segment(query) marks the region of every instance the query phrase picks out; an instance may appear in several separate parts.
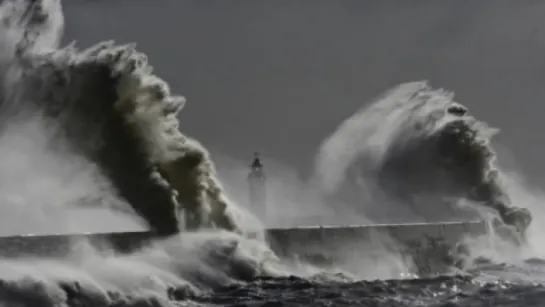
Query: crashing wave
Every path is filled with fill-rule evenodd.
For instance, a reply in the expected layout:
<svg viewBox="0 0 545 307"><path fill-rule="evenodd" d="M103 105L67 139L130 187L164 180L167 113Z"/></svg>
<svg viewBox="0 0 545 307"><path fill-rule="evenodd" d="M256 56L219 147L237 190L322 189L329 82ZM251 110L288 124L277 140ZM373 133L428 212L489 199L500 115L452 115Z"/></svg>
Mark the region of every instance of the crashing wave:
<svg viewBox="0 0 545 307"><path fill-rule="evenodd" d="M513 207L502 181L502 174L496 163L496 155L490 144L490 139L496 131L470 115L466 107L453 100L453 94L444 90L433 89L425 82L414 82L401 85L387 92L371 104L363 108L342 123L338 128L323 144L317 159L317 175L324 190L334 194L339 191L345 192L346 181L364 178L366 185L357 189L367 188L364 193L374 194L385 193L381 201L409 206L413 213L430 222L448 218L471 218L473 212L463 211L458 205L462 199L482 207L490 208L498 214L503 225L508 225L516 228L516 233L523 234L532 220L528 210Z"/></svg>
<svg viewBox="0 0 545 307"><path fill-rule="evenodd" d="M0 78L2 82L1 111L13 113L38 110L43 116L59 125L59 137L67 139L72 150L98 165L100 169L112 182L116 190L149 225L160 235L171 235L179 232L182 222L178 219L182 212L186 216L186 228L210 227L214 226L232 231L241 231L233 213L229 211L230 203L216 177L214 166L205 148L179 131L177 115L184 105L184 97L172 95L166 82L154 75L145 55L137 51L133 45L116 45L112 42L104 42L84 50L78 50L74 44L58 49L64 23L59 0L38 1L5 1L0 8L0 17L3 24Z"/></svg>

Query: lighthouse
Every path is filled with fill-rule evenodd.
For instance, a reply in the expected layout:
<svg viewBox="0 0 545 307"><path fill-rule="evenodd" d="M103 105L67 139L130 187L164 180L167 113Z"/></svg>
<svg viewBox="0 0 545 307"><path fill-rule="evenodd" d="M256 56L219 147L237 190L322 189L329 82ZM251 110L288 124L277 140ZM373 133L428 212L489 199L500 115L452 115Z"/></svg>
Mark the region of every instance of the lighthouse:
<svg viewBox="0 0 545 307"><path fill-rule="evenodd" d="M250 171L248 175L249 191L249 198L251 209L257 216L263 220L267 220L267 213L266 182L266 177L263 165L258 152L254 153L254 158L250 166Z"/></svg>

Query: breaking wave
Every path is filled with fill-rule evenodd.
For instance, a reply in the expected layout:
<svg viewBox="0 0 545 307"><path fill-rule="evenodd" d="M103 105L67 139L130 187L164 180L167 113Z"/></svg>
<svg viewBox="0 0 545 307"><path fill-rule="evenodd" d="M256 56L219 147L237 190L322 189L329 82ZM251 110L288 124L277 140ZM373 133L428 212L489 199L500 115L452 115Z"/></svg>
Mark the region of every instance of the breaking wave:
<svg viewBox="0 0 545 307"><path fill-rule="evenodd" d="M137 51L132 45L118 46L111 42L105 42L84 50L78 50L73 44L59 49L58 44L62 35L63 19L58 1L36 1L29 5L22 1L5 1L2 9L5 39L2 57L4 70L1 78L3 82L2 103L4 117L24 111L31 116L39 116L56 124L55 138L63 141L69 150L95 164L99 172L109 178L115 190L147 223L158 235L171 235L180 232L179 216L183 213L186 228L195 228L207 225L219 227L233 231L241 231L230 208L231 204L223 193L207 151L197 142L179 132L177 114L183 107L186 99L171 94L167 84L154 75L145 55Z"/></svg>
<svg viewBox="0 0 545 307"><path fill-rule="evenodd" d="M369 204L379 202L383 205L362 208L371 219L378 220L398 215L405 219L410 216L418 222L457 221L479 218L483 208L488 208L491 213L496 214L501 222L516 228L518 232L526 229L532 219L528 210L512 207L510 196L503 181L504 175L496 165L496 155L490 144L490 139L496 131L470 115L467 108L453 100L453 94L444 90L434 90L425 82L412 82L395 87L344 121L323 143L316 160L316 177L321 187L326 193L350 199L366 199ZM463 208L461 204L474 204ZM382 212L373 211L377 206Z"/></svg>

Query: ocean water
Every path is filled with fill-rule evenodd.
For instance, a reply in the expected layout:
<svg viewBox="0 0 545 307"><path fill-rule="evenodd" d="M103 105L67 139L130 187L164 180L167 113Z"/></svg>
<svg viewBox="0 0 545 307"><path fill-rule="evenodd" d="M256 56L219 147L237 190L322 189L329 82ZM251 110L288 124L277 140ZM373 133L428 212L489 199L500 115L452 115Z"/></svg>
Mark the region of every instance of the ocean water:
<svg viewBox="0 0 545 307"><path fill-rule="evenodd" d="M229 186L229 175L221 181L215 169L214 160L203 145L179 131L177 114L183 109L186 99L173 93L167 83L154 74L149 58L131 45L118 45L107 40L82 51L76 45L60 46L64 23L61 0L4 0L0 6L0 213L0 233L5 236L26 233L72 234L76 232L156 230L160 237L143 249L123 254L79 242L61 256L0 258L0 306L345 306L543 306L545 274L545 251L541 247L541 195L525 186L513 173L501 169L490 141L495 130L470 115L466 107L454 101L454 94L421 81L402 84L389 90L348 118L324 140L315 158L315 173L307 180L306 198L275 198L291 207L305 206L308 216L335 214L336 224L348 223L348 218L360 217L369 223L390 220L418 222L482 218L496 222L498 233L469 242L463 266L451 268L450 273L415 276L392 255L384 255L384 264L369 263L364 257L352 256L349 264L341 262L325 267L278 257L263 239L263 230L269 222L250 214L223 186ZM287 181L272 178L274 195L290 195ZM340 205L333 210L326 205L333 202ZM349 206L364 202L375 206Z"/></svg>
<svg viewBox="0 0 545 307"><path fill-rule="evenodd" d="M137 293L129 294L120 290L115 291L113 287L102 292L83 281L62 280L57 283L35 280L37 273L25 280L3 281L1 291L4 306L541 306L544 298L544 288L541 281L531 279L532 275L543 275L543 262L534 260L520 265L496 264L483 267L458 275L408 279L352 280L339 274L327 276L301 277L294 276L272 277L264 276L230 285L218 286L208 290L196 292L187 286L175 286L167 287L161 291L153 291L151 286L145 291L143 286Z"/></svg>

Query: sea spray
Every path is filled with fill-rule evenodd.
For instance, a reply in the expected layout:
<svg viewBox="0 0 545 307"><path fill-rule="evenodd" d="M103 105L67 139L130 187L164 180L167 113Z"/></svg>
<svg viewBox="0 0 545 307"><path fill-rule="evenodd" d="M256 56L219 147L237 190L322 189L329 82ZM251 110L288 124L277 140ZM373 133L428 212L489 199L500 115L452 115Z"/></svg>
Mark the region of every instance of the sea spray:
<svg viewBox="0 0 545 307"><path fill-rule="evenodd" d="M81 51L72 44L60 49L57 48L63 26L60 2L55 0L31 1L6 1L3 5L4 29L7 47L3 56L6 60L2 78L6 90L2 93L4 106L23 105L40 110L46 118L55 119L61 127L60 132L76 152L97 164L102 172L109 178L117 191L148 223L160 236L178 233L181 225L179 218L182 211L186 218L186 226L192 229L203 227L217 227L233 231L241 231L234 215L228 211L233 205L223 192L221 185L216 178L214 166L205 148L179 131L177 115L186 101L183 97L172 95L167 84L154 75L145 55L137 51L133 45L118 46L111 42L105 42Z"/></svg>
<svg viewBox="0 0 545 307"><path fill-rule="evenodd" d="M13 116L0 132L0 211L3 218L0 224L0 232L1 236L27 234L68 234L72 233L146 230L145 225L126 202L118 196L108 180L93 163L72 152L62 139L58 137L55 123L36 115ZM116 208L113 212L110 208Z"/></svg>
<svg viewBox="0 0 545 307"><path fill-rule="evenodd" d="M268 250L261 242L249 240L231 232L212 232L187 233L180 236L156 241L149 247L128 255L118 255L104 251L99 251L84 242L74 246L73 251L62 258L48 259L21 258L10 260L0 259L0 303L9 306L171 306L184 303L191 304L188 299L199 297L202 301L211 290L227 289L264 275L273 276L284 275L273 266L257 262L267 256ZM235 248L240 245L245 248Z"/></svg>
<svg viewBox="0 0 545 307"><path fill-rule="evenodd" d="M453 100L453 93L440 89L433 89L425 82L414 82L397 86L364 107L342 123L323 143L316 160L316 182L330 195L346 193L351 187L361 194L362 190L370 196L369 207L396 210L409 210L413 215L426 221L473 219L479 217L471 211L461 209L457 204L461 200L469 200L474 204L492 208L499 216L502 222L515 228L518 233L523 233L532 219L528 210L512 207L509 195L502 182L502 173L495 163L496 155L490 145L490 139L496 131L470 115L466 107ZM363 178L364 184L354 186L353 182Z"/></svg>

